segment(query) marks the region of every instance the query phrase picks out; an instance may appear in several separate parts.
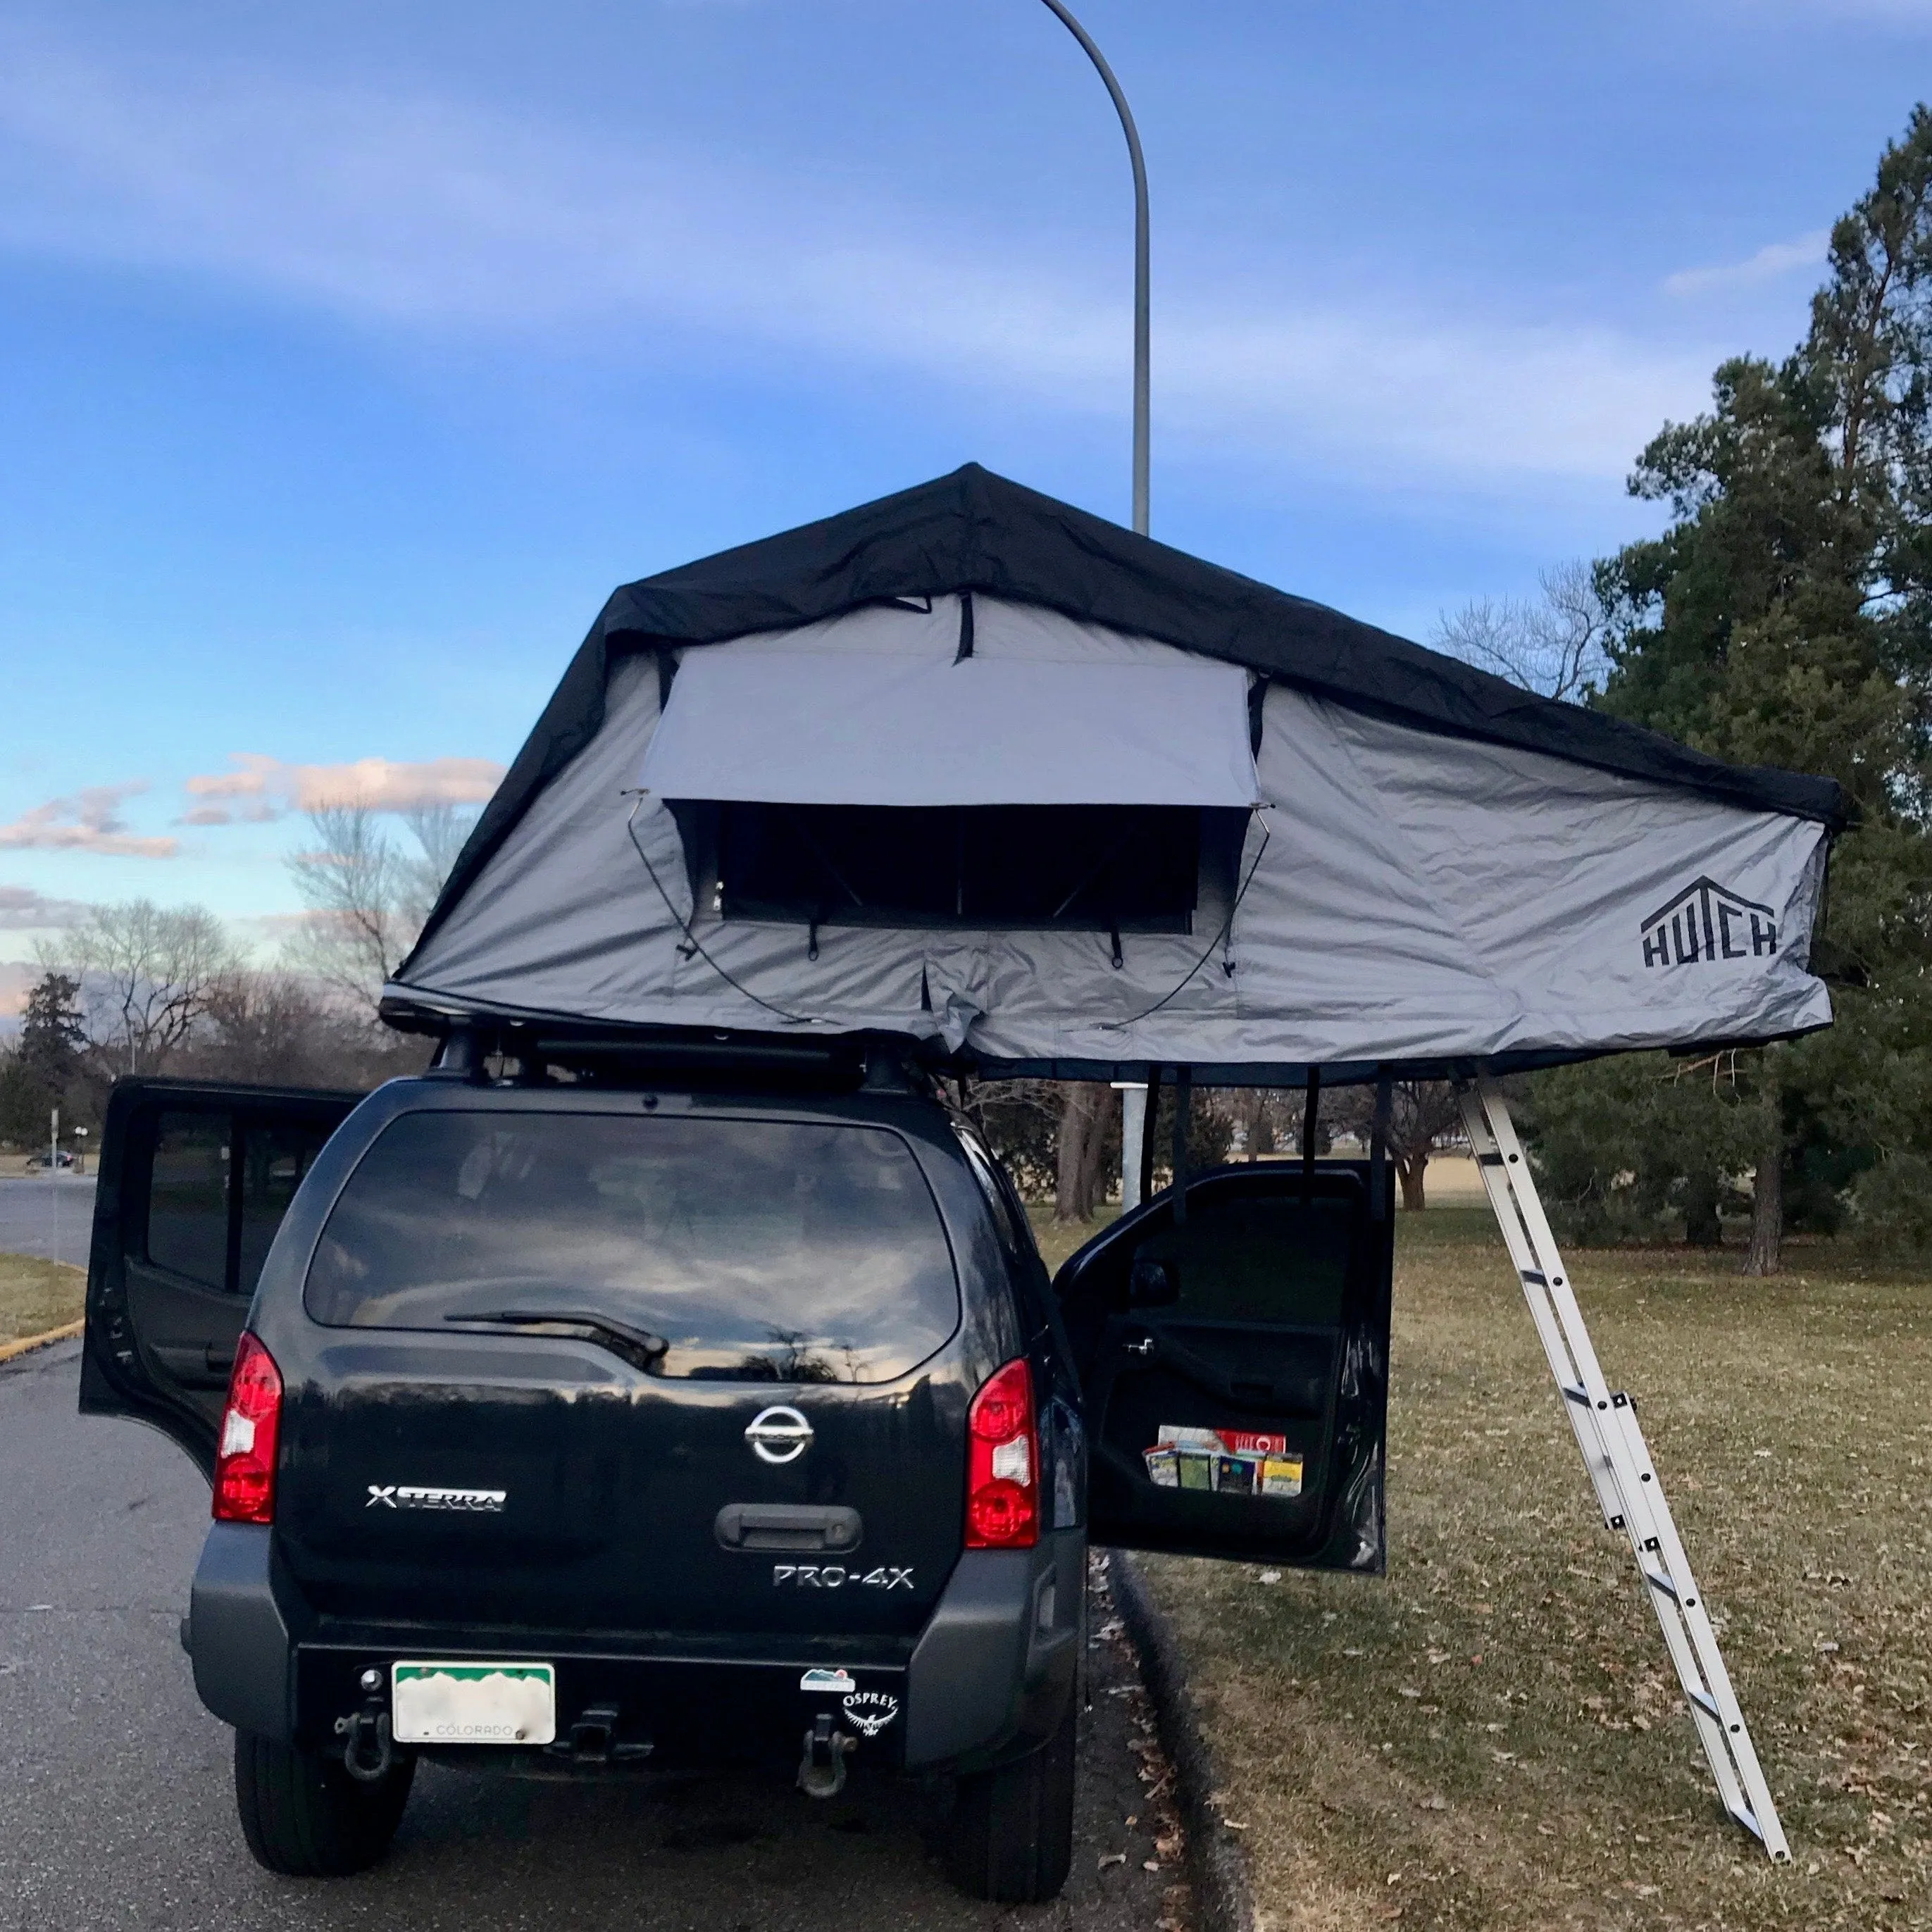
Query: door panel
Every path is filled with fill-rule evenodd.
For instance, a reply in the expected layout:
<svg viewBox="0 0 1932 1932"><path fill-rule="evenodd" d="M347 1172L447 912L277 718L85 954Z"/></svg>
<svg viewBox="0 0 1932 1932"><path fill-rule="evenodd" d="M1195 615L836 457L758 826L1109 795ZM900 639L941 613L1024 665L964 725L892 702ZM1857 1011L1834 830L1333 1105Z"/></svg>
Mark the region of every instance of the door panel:
<svg viewBox="0 0 1932 1932"><path fill-rule="evenodd" d="M130 1416L158 1426L209 1472L230 1372L263 1258L302 1174L360 1096L164 1080L122 1080L112 1090L104 1130L90 1262L80 1400L82 1412Z"/></svg>
<svg viewBox="0 0 1932 1932"><path fill-rule="evenodd" d="M1306 1177L1298 1166L1248 1166L1204 1174L1188 1186L1184 1219L1168 1190L1090 1243L1065 1264L1054 1284L1084 1384L1091 1453L1089 1518L1094 1540L1127 1546L1269 1561L1299 1567L1380 1570L1384 1558L1382 1488L1393 1226L1364 1163L1322 1162Z"/></svg>

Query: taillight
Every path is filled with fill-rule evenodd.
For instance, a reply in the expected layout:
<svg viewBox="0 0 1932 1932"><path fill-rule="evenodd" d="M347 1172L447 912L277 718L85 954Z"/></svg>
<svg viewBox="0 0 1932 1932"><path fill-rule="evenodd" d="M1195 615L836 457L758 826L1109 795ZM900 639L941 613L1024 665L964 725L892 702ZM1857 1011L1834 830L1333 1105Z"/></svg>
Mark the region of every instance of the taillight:
<svg viewBox="0 0 1932 1932"><path fill-rule="evenodd" d="M1039 1533L1039 1454L1030 1373L1027 1361L1019 1359L1004 1365L980 1389L968 1411L968 1483L965 1541L968 1548L1025 1548L1036 1545Z"/></svg>
<svg viewBox="0 0 1932 1932"><path fill-rule="evenodd" d="M283 1386L278 1370L267 1348L252 1333L244 1331L239 1337L222 1424L214 1479L212 1514L218 1521L266 1524L273 1520L276 1462Z"/></svg>

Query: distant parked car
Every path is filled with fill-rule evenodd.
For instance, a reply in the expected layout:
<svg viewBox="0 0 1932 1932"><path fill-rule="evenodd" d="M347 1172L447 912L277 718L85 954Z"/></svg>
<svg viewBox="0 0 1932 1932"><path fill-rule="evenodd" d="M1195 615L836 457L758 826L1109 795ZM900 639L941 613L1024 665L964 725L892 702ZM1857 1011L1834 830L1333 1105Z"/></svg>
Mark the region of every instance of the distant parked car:
<svg viewBox="0 0 1932 1932"><path fill-rule="evenodd" d="M75 1166L75 1156L69 1150L63 1149L51 1159L57 1160L58 1168L71 1170ZM47 1169L50 1164L50 1155L44 1152L30 1156L27 1163L28 1168Z"/></svg>

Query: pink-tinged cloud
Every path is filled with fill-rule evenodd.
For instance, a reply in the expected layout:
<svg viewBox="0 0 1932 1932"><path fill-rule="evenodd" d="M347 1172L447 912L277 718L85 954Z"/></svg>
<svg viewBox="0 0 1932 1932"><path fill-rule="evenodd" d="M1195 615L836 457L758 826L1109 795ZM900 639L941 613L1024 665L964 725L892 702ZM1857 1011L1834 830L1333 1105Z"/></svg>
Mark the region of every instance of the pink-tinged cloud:
<svg viewBox="0 0 1932 1932"><path fill-rule="evenodd" d="M0 930L32 931L65 928L78 924L88 909L81 902L50 898L30 888L0 884Z"/></svg>
<svg viewBox="0 0 1932 1932"><path fill-rule="evenodd" d="M148 790L147 781L136 780L118 784L88 787L28 811L10 824L0 825L0 850L50 849L160 859L176 856L179 842L170 836L142 836L130 832L119 808L123 800Z"/></svg>
<svg viewBox="0 0 1932 1932"><path fill-rule="evenodd" d="M256 753L232 754L230 772L189 777L184 788L198 802L178 822L202 825L268 820L289 810L307 812L330 806L356 806L380 811L398 811L433 805L479 803L490 798L504 774L503 766L485 759L452 757L411 762L373 758L334 765L292 764Z"/></svg>

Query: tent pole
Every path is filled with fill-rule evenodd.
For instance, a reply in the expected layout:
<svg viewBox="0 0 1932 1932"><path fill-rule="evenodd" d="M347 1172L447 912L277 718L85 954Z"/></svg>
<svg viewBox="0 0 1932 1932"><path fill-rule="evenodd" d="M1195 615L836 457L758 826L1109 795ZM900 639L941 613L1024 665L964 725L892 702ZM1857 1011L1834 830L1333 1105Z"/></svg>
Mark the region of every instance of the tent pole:
<svg viewBox="0 0 1932 1932"><path fill-rule="evenodd" d="M1173 1220L1177 1226L1186 1224L1188 1171L1187 1136L1190 1123L1192 1094L1192 1070L1188 1066L1178 1066L1175 1070L1175 1094L1172 1148L1172 1191L1174 1199Z"/></svg>
<svg viewBox="0 0 1932 1932"><path fill-rule="evenodd" d="M1628 1537L1640 1577L1653 1606L1726 1811L1760 1840L1774 1862L1789 1862L1789 1847L1726 1671L1699 1586L1692 1574L1628 1393L1610 1390L1604 1378L1502 1091L1491 1079L1457 1082L1456 1091L1474 1155L1608 1526Z"/></svg>
<svg viewBox="0 0 1932 1932"><path fill-rule="evenodd" d="M1305 1209L1310 1194L1316 1156L1322 1078L1318 1066L1310 1066L1307 1074L1300 1147L1301 1184L1303 1204Z"/></svg>
<svg viewBox="0 0 1932 1932"><path fill-rule="evenodd" d="M1392 1082L1384 1076L1377 1081L1369 1150L1371 1216L1378 1222L1387 1218L1390 1208L1388 1154L1388 1142L1392 1098Z"/></svg>
<svg viewBox="0 0 1932 1932"><path fill-rule="evenodd" d="M1148 1137L1148 1087L1145 1082L1117 1082L1113 1084L1120 1094L1122 1105L1122 1208L1124 1214L1140 1205L1147 1197L1148 1190L1142 1175L1144 1151Z"/></svg>
<svg viewBox="0 0 1932 1932"><path fill-rule="evenodd" d="M1141 1137L1137 1150L1139 1200L1144 1203L1152 1197L1155 1149L1155 1130L1162 1070L1158 1063L1148 1068L1148 1082L1143 1105Z"/></svg>

